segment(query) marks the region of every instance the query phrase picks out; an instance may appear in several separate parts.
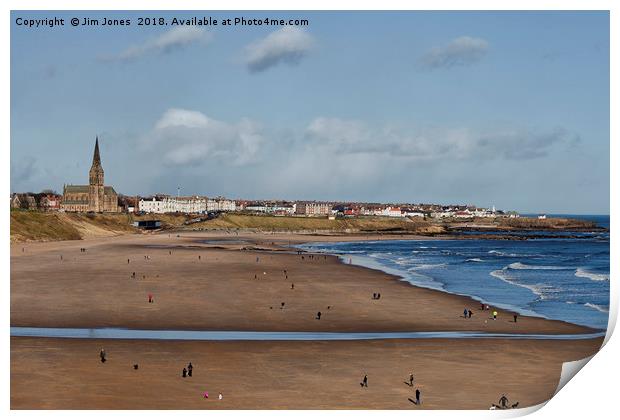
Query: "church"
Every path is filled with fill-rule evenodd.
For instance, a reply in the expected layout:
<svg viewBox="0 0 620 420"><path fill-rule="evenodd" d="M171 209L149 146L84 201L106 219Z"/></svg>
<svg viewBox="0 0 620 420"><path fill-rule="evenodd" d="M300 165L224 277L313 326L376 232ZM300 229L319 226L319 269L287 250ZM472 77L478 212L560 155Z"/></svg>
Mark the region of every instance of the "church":
<svg viewBox="0 0 620 420"><path fill-rule="evenodd" d="M62 209L69 212L89 212L106 213L119 211L118 200L118 196L113 187L104 185L104 171L101 162L97 137L96 139L92 165L89 172L89 185L65 185L63 189L63 196Z"/></svg>

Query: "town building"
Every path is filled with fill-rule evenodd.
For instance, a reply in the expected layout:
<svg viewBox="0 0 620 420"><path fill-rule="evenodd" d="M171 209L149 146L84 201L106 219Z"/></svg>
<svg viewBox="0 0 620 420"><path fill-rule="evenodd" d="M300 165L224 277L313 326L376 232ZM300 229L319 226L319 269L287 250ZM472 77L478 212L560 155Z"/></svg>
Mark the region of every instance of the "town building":
<svg viewBox="0 0 620 420"><path fill-rule="evenodd" d="M218 197L214 198L209 198L207 201L207 212L218 212L237 211L237 206L235 201L227 199L223 197Z"/></svg>
<svg viewBox="0 0 620 420"><path fill-rule="evenodd" d="M62 209L69 212L95 212L99 213L106 212L119 212L118 196L113 187L104 185L104 171L101 162L98 142L98 138L96 138L92 164L89 173L89 185L65 185L63 189Z"/></svg>
<svg viewBox="0 0 620 420"><path fill-rule="evenodd" d="M40 199L39 204L39 208L44 211L56 211L61 208L62 200L62 196L54 194L44 194Z"/></svg>
<svg viewBox="0 0 620 420"><path fill-rule="evenodd" d="M138 204L138 208L140 212L161 214L166 213L178 213L199 214L207 212L207 198L195 196L189 197L174 197L159 195L151 198L141 199Z"/></svg>
<svg viewBox="0 0 620 420"><path fill-rule="evenodd" d="M311 201L297 201L295 209L295 214L310 216L325 216L330 214L332 209L332 204L330 203Z"/></svg>
<svg viewBox="0 0 620 420"><path fill-rule="evenodd" d="M19 209L36 210L37 208L37 204L34 196L27 194L15 193L11 199L11 208Z"/></svg>

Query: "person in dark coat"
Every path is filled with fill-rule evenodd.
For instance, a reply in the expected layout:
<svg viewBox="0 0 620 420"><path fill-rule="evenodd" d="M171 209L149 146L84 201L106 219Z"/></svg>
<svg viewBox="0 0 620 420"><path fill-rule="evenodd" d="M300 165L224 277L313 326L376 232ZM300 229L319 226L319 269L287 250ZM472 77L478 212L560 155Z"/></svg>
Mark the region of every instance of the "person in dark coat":
<svg viewBox="0 0 620 420"><path fill-rule="evenodd" d="M188 376L191 377L192 377L193 366L191 362L188 365L187 369L188 371Z"/></svg>
<svg viewBox="0 0 620 420"><path fill-rule="evenodd" d="M365 374L363 379L361 383L360 382L361 387L368 387L368 379L366 374Z"/></svg>

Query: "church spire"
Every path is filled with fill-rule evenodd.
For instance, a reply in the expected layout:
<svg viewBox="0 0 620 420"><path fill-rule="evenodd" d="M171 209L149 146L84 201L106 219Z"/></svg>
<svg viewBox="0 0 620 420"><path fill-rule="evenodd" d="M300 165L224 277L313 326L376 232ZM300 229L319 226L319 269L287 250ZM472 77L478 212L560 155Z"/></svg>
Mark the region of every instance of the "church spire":
<svg viewBox="0 0 620 420"><path fill-rule="evenodd" d="M100 156L98 142L98 135L96 138L95 148L94 150L93 161L92 166L101 166Z"/></svg>

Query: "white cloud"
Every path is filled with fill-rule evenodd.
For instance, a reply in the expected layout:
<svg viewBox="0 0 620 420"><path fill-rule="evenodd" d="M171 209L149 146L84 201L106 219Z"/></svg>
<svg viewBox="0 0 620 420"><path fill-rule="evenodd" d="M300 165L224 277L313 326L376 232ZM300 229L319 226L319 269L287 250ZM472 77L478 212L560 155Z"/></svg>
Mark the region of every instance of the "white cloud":
<svg viewBox="0 0 620 420"><path fill-rule="evenodd" d="M303 57L312 49L314 42L312 36L302 29L291 26L286 26L274 32L264 38L254 42L246 47L246 56L245 61L248 68L251 72L259 72L267 69L280 63L284 63L292 65L298 64Z"/></svg>
<svg viewBox="0 0 620 420"><path fill-rule="evenodd" d="M489 47L488 43L485 39L462 36L452 40L446 45L433 48L420 58L420 64L423 68L430 69L447 68L470 65L479 61L487 54Z"/></svg>
<svg viewBox="0 0 620 420"><path fill-rule="evenodd" d="M361 121L320 117L311 122L306 129L305 142L306 146L313 149L321 149L326 155L333 154L349 155L360 154L370 154L410 160L444 160L486 159L527 160L547 156L556 145L572 146L579 141L579 136L562 128L544 131L538 131L513 128L501 130L478 131L466 128L438 128L404 129L389 125L381 127L372 127Z"/></svg>
<svg viewBox="0 0 620 420"><path fill-rule="evenodd" d="M236 123L229 123L213 119L197 111L173 108L166 111L155 124L153 130L143 141L142 147L156 151L163 156L164 163L170 165L201 165L212 159L216 159L234 165L238 165L252 162L255 158L263 141L261 130L259 125L247 119L243 119Z"/></svg>
<svg viewBox="0 0 620 420"><path fill-rule="evenodd" d="M120 53L105 59L112 60L127 61L139 58L150 53L166 53L183 48L191 44L200 42L204 44L210 43L212 35L202 28L187 26L177 27L165 32L154 38L152 38L141 44L131 46Z"/></svg>

